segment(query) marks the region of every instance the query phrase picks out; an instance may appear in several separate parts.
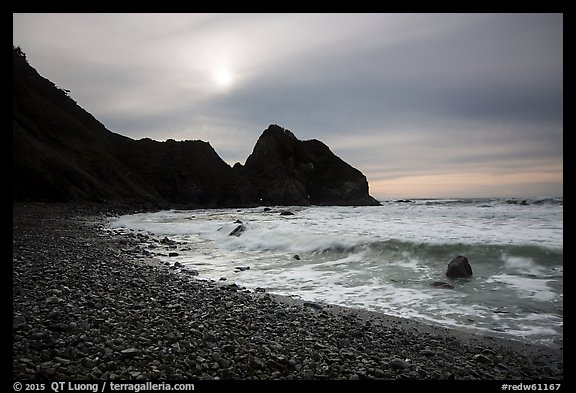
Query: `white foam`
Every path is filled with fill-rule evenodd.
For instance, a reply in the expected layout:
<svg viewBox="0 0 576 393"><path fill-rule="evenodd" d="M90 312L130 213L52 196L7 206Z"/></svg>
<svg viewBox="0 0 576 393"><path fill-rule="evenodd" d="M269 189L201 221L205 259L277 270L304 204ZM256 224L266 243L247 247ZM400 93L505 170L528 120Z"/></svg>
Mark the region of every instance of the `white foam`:
<svg viewBox="0 0 576 393"><path fill-rule="evenodd" d="M390 204L385 207L327 207L299 208L296 216L281 217L278 213L263 213L260 208L238 211L231 209L185 211L171 210L120 217L111 223L111 227L124 227L157 233L182 235L196 233L210 237L214 230L223 225L232 230L236 219L241 217L245 225L253 225L254 234L247 236L244 246L250 249L260 248L265 249L279 248L301 252L340 246L349 247L359 243L394 239L419 243L516 244L541 246L559 250L563 248L562 210L561 206L552 211L545 206L535 206L530 209L524 209L519 216L516 205L498 205L489 209L468 205L457 207L450 205L428 206L424 204L407 206ZM551 221L546 225L542 224L542 220Z"/></svg>
<svg viewBox="0 0 576 393"><path fill-rule="evenodd" d="M506 274L501 274L499 275L495 275L485 281L489 283L494 281L505 284L515 290L519 296L544 302L548 302L552 301L556 298L556 294L554 292L548 285L549 282L554 281L549 279L538 279L529 277Z"/></svg>
<svg viewBox="0 0 576 393"><path fill-rule="evenodd" d="M533 259L529 257L513 256L503 255L502 259L504 262L504 267L506 272L512 274L521 274L528 275L539 276L545 273L546 269L543 267L536 264Z"/></svg>

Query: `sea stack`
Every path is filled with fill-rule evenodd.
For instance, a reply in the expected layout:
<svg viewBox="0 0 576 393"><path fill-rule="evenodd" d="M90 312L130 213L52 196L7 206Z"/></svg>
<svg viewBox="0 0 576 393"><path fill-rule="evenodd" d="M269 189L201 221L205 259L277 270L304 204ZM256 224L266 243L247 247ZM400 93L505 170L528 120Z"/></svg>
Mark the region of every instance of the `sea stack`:
<svg viewBox="0 0 576 393"><path fill-rule="evenodd" d="M369 194L368 182L364 174L344 161L333 153L328 146L318 140L300 140L289 130L272 123L261 135L244 166L237 164L233 168L238 177L243 178L252 199L264 205L280 205L284 206L303 205L377 206L381 204Z"/></svg>

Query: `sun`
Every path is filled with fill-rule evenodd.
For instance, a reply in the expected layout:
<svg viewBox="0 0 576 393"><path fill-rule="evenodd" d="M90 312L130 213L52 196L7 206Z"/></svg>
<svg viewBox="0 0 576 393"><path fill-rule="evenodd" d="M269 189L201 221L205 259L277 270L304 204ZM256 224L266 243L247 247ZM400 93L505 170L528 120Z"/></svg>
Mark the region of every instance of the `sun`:
<svg viewBox="0 0 576 393"><path fill-rule="evenodd" d="M214 72L213 77L214 81L218 86L222 87L226 87L230 86L233 82L233 77L232 73L228 70L224 68L220 68Z"/></svg>

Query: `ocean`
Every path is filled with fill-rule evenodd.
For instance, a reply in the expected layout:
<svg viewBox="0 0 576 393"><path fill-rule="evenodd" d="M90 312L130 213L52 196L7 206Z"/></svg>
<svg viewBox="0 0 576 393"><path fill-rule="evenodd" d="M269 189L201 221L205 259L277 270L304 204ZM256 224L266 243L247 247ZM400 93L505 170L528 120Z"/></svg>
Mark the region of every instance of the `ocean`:
<svg viewBox="0 0 576 393"><path fill-rule="evenodd" d="M364 207L264 207L233 209L175 210L127 215L111 219L109 227L112 231L141 233L154 236L156 240L144 240L144 246L162 262L179 263L198 272L197 279L232 282L253 290L263 288L266 292L296 297L304 300L364 309L417 320L431 324L499 335L509 338L549 345L563 345L563 198L529 199L487 199L436 199L382 200L382 206ZM444 275L448 263L460 254L469 260L474 275L469 278L450 279ZM157 240L166 238L178 243L175 248L163 249ZM434 286L438 281L447 283L449 287Z"/></svg>

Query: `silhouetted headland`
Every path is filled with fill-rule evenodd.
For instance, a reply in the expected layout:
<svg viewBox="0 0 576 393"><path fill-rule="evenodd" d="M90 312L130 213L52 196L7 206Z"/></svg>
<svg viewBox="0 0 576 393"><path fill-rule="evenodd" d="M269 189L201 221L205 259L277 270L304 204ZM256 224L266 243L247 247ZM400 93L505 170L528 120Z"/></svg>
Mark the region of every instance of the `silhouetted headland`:
<svg viewBox="0 0 576 393"><path fill-rule="evenodd" d="M379 205L378 201L369 195L367 179L361 172L334 155L326 145L317 140L301 141L291 132L277 125L270 125L259 138L245 165L236 164L233 168L223 161L208 142L196 140L158 142L147 138L135 140L112 132L70 98L69 91L58 87L40 75L28 62L25 55L18 47L13 47L13 201L78 202L118 202L164 208L173 207L227 207L265 205Z"/></svg>

